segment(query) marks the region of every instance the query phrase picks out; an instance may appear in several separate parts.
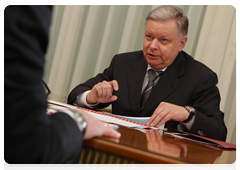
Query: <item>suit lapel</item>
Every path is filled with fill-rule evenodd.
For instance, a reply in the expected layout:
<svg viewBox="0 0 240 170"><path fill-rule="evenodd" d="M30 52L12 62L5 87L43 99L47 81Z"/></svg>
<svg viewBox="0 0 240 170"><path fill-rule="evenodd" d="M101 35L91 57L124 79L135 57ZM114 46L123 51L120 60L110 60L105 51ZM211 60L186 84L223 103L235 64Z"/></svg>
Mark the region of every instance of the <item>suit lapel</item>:
<svg viewBox="0 0 240 170"><path fill-rule="evenodd" d="M143 56L142 58L139 62L135 63L132 67L132 72L129 73L128 78L128 85L130 97L130 102L132 110L135 116L139 116L140 108L140 99L142 87L143 82L147 67L147 64Z"/></svg>
<svg viewBox="0 0 240 170"><path fill-rule="evenodd" d="M180 82L178 78L184 74L185 74L184 69L184 59L181 53L179 53L174 62L168 67L159 80L156 85L153 89L141 113L141 116L151 116L153 112L159 104L163 101L180 86Z"/></svg>

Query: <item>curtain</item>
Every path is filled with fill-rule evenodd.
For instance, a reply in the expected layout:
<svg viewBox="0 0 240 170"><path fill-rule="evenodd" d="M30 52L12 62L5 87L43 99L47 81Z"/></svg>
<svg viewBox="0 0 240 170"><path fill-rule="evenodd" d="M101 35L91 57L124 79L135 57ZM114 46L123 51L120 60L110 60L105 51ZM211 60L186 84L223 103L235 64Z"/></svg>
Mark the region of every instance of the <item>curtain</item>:
<svg viewBox="0 0 240 170"><path fill-rule="evenodd" d="M54 6L51 29L50 30L50 40L46 60L44 79L46 81L52 92L53 99L58 101L65 102L70 91L77 85L87 80L108 67L113 56L118 53L134 51L142 49L143 38L145 19L148 13L157 6L144 5L96 5L62 6ZM218 74L219 81L218 85L221 95L221 101L220 108L225 114L225 120L228 130L227 142L236 143L236 9L232 6L179 5L183 10L185 15L189 18L188 42L183 50L195 58L209 67Z"/></svg>

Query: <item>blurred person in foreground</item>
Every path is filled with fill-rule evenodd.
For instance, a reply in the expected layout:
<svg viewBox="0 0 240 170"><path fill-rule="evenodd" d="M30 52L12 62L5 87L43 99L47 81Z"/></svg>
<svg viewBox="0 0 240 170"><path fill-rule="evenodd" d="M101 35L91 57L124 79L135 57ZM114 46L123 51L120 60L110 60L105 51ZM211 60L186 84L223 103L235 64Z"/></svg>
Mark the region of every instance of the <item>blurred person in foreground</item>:
<svg viewBox="0 0 240 170"><path fill-rule="evenodd" d="M47 49L49 34L49 26L51 22L51 18L52 6L6 6L4 13L4 158L7 163L23 164L30 163L34 164L39 163L78 163L82 146L83 140L98 136L107 136L115 138L119 138L121 135L107 124L100 121L87 114L81 113L77 111L66 110L50 115L46 115L47 105L47 97L41 81L44 69L44 56Z"/></svg>

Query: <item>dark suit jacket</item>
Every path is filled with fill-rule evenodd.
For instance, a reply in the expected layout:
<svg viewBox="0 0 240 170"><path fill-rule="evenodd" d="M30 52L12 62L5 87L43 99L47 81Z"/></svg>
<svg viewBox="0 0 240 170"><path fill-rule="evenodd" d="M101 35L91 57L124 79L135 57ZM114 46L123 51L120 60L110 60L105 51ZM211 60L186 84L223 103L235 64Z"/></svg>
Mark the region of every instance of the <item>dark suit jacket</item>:
<svg viewBox="0 0 240 170"><path fill-rule="evenodd" d="M119 98L112 103L112 112L115 114L130 116L151 116L158 105L163 101L182 106L188 105L194 107L196 110L196 114L195 121L190 132L196 134L225 141L227 132L223 119L224 114L219 109L220 98L219 91L216 85L218 81L215 73L203 64L195 60L185 52L181 51L178 55L175 60L165 71L152 91L141 113L140 112L140 99L143 81L147 67L147 64L144 58L142 50L136 52L126 53L117 55L113 58L109 67L102 73L84 83L79 85L73 89L68 98L68 103L72 104L77 95L87 90L89 90L96 84L104 80L108 81L117 80L119 85L119 90L112 92ZM170 121L165 123L167 127L171 127L176 129L179 122ZM105 104L100 104L99 108L107 107L110 103Z"/></svg>
<svg viewBox="0 0 240 170"><path fill-rule="evenodd" d="M43 6L7 6L4 12L4 158L7 163L15 163L19 164L24 163L78 163L82 142L82 135L76 123L71 117L64 113L57 113L50 116L46 116L47 102L47 97L41 81L43 75L44 65L44 57L47 47L48 41L49 27L51 19L51 7Z"/></svg>

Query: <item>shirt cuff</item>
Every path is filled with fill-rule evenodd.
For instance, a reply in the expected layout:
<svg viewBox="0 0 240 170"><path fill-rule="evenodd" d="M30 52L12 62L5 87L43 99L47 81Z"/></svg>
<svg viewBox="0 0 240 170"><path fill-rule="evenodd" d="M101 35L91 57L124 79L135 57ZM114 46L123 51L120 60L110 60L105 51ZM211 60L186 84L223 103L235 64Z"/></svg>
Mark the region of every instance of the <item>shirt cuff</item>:
<svg viewBox="0 0 240 170"><path fill-rule="evenodd" d="M191 122L186 123L180 122L184 125L185 125L188 130L191 130L192 127L195 119L195 115L194 117L191 121Z"/></svg>
<svg viewBox="0 0 240 170"><path fill-rule="evenodd" d="M86 100L86 98L89 92L91 92L91 90L87 90L89 91L86 91L82 93L77 96L74 102L74 105L79 105L77 106L84 107L85 106L90 108L93 109L97 107L99 103L93 104L88 104Z"/></svg>

